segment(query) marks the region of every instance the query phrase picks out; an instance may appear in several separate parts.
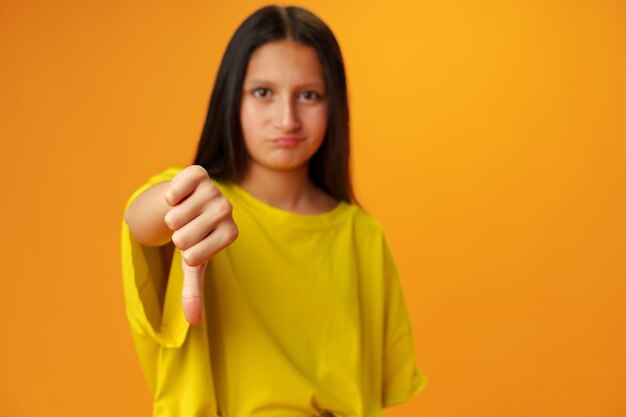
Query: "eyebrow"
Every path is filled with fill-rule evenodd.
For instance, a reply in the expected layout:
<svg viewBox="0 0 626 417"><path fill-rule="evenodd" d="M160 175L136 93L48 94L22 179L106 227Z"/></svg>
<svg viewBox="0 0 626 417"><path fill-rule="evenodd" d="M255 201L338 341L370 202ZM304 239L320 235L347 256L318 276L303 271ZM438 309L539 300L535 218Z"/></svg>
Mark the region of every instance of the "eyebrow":
<svg viewBox="0 0 626 417"><path fill-rule="evenodd" d="M326 84L322 81L316 81L307 81L296 85L297 88L312 87L320 88L324 89ZM271 81L262 79L258 79L249 79L244 81L244 84L256 84L274 86L275 84Z"/></svg>

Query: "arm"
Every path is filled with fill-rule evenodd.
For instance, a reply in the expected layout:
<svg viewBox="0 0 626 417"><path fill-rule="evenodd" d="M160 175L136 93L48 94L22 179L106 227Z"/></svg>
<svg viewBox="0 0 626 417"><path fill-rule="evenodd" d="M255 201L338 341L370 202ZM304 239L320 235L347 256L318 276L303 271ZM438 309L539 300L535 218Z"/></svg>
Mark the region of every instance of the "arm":
<svg viewBox="0 0 626 417"><path fill-rule="evenodd" d="M165 198L165 191L170 187L170 181L166 181L154 185L135 198L124 215L124 219L128 225L132 235L138 242L146 246L162 246L170 242L172 238L172 231L166 224L164 219L165 215L171 208Z"/></svg>
<svg viewBox="0 0 626 417"><path fill-rule="evenodd" d="M206 263L222 250L234 242L238 235L238 230L232 216L232 206L212 182L204 168L194 164L182 170L169 181L155 184L140 194L130 203L124 217L130 233L140 244L147 246L164 246L171 242L181 251L182 267L184 272L183 299L183 308L186 317L190 323L199 323L202 318L202 290L201 285Z"/></svg>

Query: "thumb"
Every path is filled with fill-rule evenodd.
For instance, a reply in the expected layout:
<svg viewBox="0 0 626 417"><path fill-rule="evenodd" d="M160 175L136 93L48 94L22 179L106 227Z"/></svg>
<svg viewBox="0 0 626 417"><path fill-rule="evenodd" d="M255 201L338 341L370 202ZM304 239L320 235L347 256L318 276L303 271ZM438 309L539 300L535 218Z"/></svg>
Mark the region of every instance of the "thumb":
<svg viewBox="0 0 626 417"><path fill-rule="evenodd" d="M182 305L185 317L188 322L192 324L199 324L202 320L202 312L203 308L202 299L202 289L203 277L207 264L205 263L198 266L189 266L181 255L182 261L182 267L184 275L184 279L182 293Z"/></svg>

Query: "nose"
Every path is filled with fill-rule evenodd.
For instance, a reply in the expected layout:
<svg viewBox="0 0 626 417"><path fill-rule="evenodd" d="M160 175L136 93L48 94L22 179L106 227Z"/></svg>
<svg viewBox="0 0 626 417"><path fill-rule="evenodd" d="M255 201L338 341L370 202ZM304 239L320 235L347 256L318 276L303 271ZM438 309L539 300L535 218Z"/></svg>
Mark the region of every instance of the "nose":
<svg viewBox="0 0 626 417"><path fill-rule="evenodd" d="M286 98L277 103L277 113L275 119L276 127L282 131L287 132L292 132L296 131L301 127L301 123L298 111L297 103L292 98Z"/></svg>

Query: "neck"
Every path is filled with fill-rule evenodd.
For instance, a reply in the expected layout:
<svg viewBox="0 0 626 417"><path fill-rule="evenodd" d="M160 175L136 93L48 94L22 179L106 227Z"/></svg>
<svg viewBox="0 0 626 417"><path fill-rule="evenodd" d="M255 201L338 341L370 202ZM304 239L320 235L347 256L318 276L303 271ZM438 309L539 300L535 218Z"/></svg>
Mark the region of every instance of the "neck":
<svg viewBox="0 0 626 417"><path fill-rule="evenodd" d="M269 169L251 162L246 174L239 184L244 189L249 193L260 200L272 206L288 211L301 214L318 214L332 209L337 203L334 199L315 187L309 178L308 169L306 165L293 170L283 171Z"/></svg>

